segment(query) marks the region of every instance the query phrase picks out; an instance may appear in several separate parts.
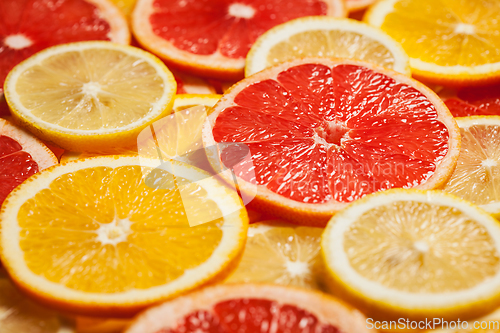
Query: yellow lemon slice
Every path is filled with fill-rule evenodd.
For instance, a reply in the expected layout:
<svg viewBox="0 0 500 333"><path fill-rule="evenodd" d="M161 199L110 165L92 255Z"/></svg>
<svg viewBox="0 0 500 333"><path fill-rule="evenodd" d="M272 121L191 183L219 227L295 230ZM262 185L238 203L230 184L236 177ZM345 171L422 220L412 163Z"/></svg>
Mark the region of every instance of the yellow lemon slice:
<svg viewBox="0 0 500 333"><path fill-rule="evenodd" d="M68 44L53 47L36 54L18 65L8 75L5 85L5 96L15 119L39 137L70 151L103 152L113 152L134 143L139 132L154 121L171 112L176 83L172 74L158 58L138 48L105 42L94 41Z"/></svg>
<svg viewBox="0 0 500 333"><path fill-rule="evenodd" d="M130 156L109 156L73 161L43 171L22 184L8 196L0 214L1 224L1 260L17 286L36 299L53 307L84 315L118 317L129 316L153 304L222 277L242 250L246 238L248 217L239 197L216 179L198 169L176 161L165 161L159 168L156 161Z"/></svg>
<svg viewBox="0 0 500 333"><path fill-rule="evenodd" d="M328 284L332 291L366 311L367 317L388 320L404 318L415 320L438 318L449 320L465 320L483 315L495 309L500 303L500 224L491 216L474 205L441 191L429 191L394 189L367 196L338 213L330 220L322 237L322 252L329 277Z"/></svg>

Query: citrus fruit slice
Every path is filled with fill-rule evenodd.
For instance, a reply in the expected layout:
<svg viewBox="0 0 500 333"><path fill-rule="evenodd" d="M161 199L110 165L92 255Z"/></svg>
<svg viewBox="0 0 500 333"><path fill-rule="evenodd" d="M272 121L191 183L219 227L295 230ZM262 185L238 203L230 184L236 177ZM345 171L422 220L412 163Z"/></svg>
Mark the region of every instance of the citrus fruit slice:
<svg viewBox="0 0 500 333"><path fill-rule="evenodd" d="M34 174L42 170L58 163L56 156L40 141L29 133L13 125L4 119L0 118L0 206L11 191L28 178Z"/></svg>
<svg viewBox="0 0 500 333"><path fill-rule="evenodd" d="M475 116L471 117L457 118L462 140L460 153L456 168L448 181L442 189L447 192L458 196L476 204L497 217L500 217L500 116Z"/></svg>
<svg viewBox="0 0 500 333"><path fill-rule="evenodd" d="M365 9L374 3L377 0L346 0L346 6L349 12L361 11L361 10Z"/></svg>
<svg viewBox="0 0 500 333"><path fill-rule="evenodd" d="M206 80L200 77L195 76L176 70L171 70L177 82L177 94L216 94L216 89Z"/></svg>
<svg viewBox="0 0 500 333"><path fill-rule="evenodd" d="M321 246L327 272L330 278L328 285L335 294L351 302L364 311L368 317L389 319L404 318L415 320L438 318L449 320L474 318L494 310L500 303L500 224L491 216L471 203L440 191L427 191L394 189L368 196L354 203L331 218L323 234Z"/></svg>
<svg viewBox="0 0 500 333"><path fill-rule="evenodd" d="M148 160L130 156L109 156L92 158L65 163L39 173L13 191L5 201L0 214L1 224L1 260L16 285L25 292L42 303L72 313L93 316L123 317L132 315L150 305L212 281L223 278L243 248L247 233L248 221L245 209L236 193L200 170L177 161L166 161L159 167L155 160Z"/></svg>
<svg viewBox="0 0 500 333"><path fill-rule="evenodd" d="M55 312L42 307L28 299L15 288L7 277L3 269L0 268L0 332L5 333L71 333L75 332L75 327L69 320L64 318Z"/></svg>
<svg viewBox="0 0 500 333"><path fill-rule="evenodd" d="M130 14L131 15L136 2L136 0L111 0L121 11L127 18L130 18Z"/></svg>
<svg viewBox="0 0 500 333"><path fill-rule="evenodd" d="M8 73L15 65L39 51L50 46L66 43L89 40L106 40L127 45L130 41L130 35L126 20L116 7L107 0L60 0L56 2L37 0L33 1L19 0L0 0L0 7L1 16L0 23L0 39L2 43L0 49L0 96L3 90L3 83Z"/></svg>
<svg viewBox="0 0 500 333"><path fill-rule="evenodd" d="M248 77L233 86L216 105L203 130L203 141L206 146L220 145L219 153L209 159L216 171L233 154L219 143L231 142L246 146L252 156L233 167L241 193L257 189L257 195L249 207L301 224L325 225L331 215L349 203L369 193L395 187L435 188L445 182L451 174L459 154L459 131L455 121L439 97L423 85L404 75L367 63L344 59L306 58L275 66Z"/></svg>
<svg viewBox="0 0 500 333"><path fill-rule="evenodd" d="M364 333L369 331L365 328L365 318L357 311L349 308L336 300L321 293L280 286L273 286L245 284L237 285L223 285L206 288L202 290L179 298L148 310L139 316L125 333L138 333L215 332L221 333L242 332L348 332Z"/></svg>
<svg viewBox="0 0 500 333"><path fill-rule="evenodd" d="M225 0L216 2L187 0L138 0L132 18L133 33L141 45L171 64L197 75L228 80L237 80L243 77L245 58L251 46L262 33L276 25L295 18L312 15L327 15L341 17L346 15L343 0L316 0L283 2L278 0L252 0L243 2L235 0Z"/></svg>
<svg viewBox="0 0 500 333"><path fill-rule="evenodd" d="M316 16L295 19L274 27L259 37L250 50L247 57L244 75L248 76L276 64L303 57L331 57L363 60L410 75L409 60L401 46L381 30L352 19L341 19L324 16Z"/></svg>
<svg viewBox="0 0 500 333"><path fill-rule="evenodd" d="M289 285L312 289L319 289L321 281L319 279L321 272L320 241L323 228L295 226L283 221L276 220L254 223L249 226L246 245L242 258L236 269L224 282L231 283L261 283Z"/></svg>
<svg viewBox="0 0 500 333"><path fill-rule="evenodd" d="M176 89L176 83L172 74L160 60L149 53L134 47L105 42L94 41L60 45L47 49L20 63L8 75L5 85L5 95L14 117L24 126L41 138L70 151L112 152L134 144L138 133L149 124L165 115L170 113Z"/></svg>
<svg viewBox="0 0 500 333"><path fill-rule="evenodd" d="M434 0L381 0L374 4L368 11L364 19L373 26L381 28L402 45L410 59L410 65L415 76L431 82L453 85L470 85L496 81L500 80L500 39L497 33L500 29L500 22L497 18L500 14L500 4L497 0L441 1L438 7Z"/></svg>
<svg viewBox="0 0 500 333"><path fill-rule="evenodd" d="M500 115L500 85L493 85L477 87L467 87L459 90L456 95L445 100L445 103L452 114L456 117L461 117L485 115Z"/></svg>

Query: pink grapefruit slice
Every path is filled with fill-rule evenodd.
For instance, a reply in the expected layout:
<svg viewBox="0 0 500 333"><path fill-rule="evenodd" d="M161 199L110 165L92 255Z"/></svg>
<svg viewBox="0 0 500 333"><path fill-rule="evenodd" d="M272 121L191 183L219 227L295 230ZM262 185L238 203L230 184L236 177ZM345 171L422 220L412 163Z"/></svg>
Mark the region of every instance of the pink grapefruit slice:
<svg viewBox="0 0 500 333"><path fill-rule="evenodd" d="M450 176L456 164L460 147L459 130L454 119L440 98L428 88L407 76L367 63L342 59L334 60L309 58L290 62L267 69L242 80L231 88L214 107L213 112L202 130L205 147L219 146L219 152L210 160L216 171L228 164L225 159L233 153L225 150L232 146L219 143L242 143L249 148L251 159L246 159L232 168L239 188L243 193L257 190L257 195L248 207L301 224L324 226L329 217L349 203L370 193L396 187L431 189L443 184Z"/></svg>
<svg viewBox="0 0 500 333"><path fill-rule="evenodd" d="M445 103L455 117L461 117L485 115L500 115L500 84L492 85L480 87L469 87L460 89L456 96L445 100Z"/></svg>
<svg viewBox="0 0 500 333"><path fill-rule="evenodd" d="M299 17L315 15L326 15L338 17L346 17L346 10L343 0L291 0L287 1L273 0L220 0L216 1L200 0L138 0L132 16L132 27L135 37L142 46L163 59L169 64L197 75L225 80L237 80L242 78L246 55L252 45L260 35L274 26Z"/></svg>
<svg viewBox="0 0 500 333"><path fill-rule="evenodd" d="M210 332L225 333L242 332L283 333L288 332L321 333L347 332L352 333L366 333L370 331L365 326L365 318L361 313L322 293L280 286L244 284L221 285L204 289L152 308L139 316L125 333L191 333Z"/></svg>
<svg viewBox="0 0 500 333"><path fill-rule="evenodd" d="M13 125L4 119L0 118L0 207L8 194L15 188L30 176L42 170L58 163L57 157L52 152L52 151L36 138L27 132Z"/></svg>
<svg viewBox="0 0 500 333"><path fill-rule="evenodd" d="M14 66L35 53L48 47L64 43L92 40L106 40L127 45L130 41L130 34L126 20L117 7L107 0L60 0L56 1L38 0L0 0L0 95L3 90L3 84L8 73Z"/></svg>

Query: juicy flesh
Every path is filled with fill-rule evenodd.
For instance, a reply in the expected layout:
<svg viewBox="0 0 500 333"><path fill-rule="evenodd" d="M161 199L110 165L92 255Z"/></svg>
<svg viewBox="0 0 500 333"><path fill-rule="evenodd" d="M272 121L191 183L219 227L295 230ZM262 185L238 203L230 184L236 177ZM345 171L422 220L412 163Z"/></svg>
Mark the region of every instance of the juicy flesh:
<svg viewBox="0 0 500 333"><path fill-rule="evenodd" d="M458 291L473 287L498 273L500 266L500 257L494 241L485 227L457 209L440 205L409 201L398 201L369 210L354 222L344 234L344 249L350 264L360 275L390 288L413 293L441 293Z"/></svg>
<svg viewBox="0 0 500 333"><path fill-rule="evenodd" d="M470 87L461 89L457 94L457 98L451 98L445 101L445 102L453 116L457 117L461 117L479 115L500 115L500 84L483 87Z"/></svg>
<svg viewBox="0 0 500 333"><path fill-rule="evenodd" d="M54 45L65 43L89 40L109 40L110 26L101 16L96 6L84 0L60 0L56 1L36 0L1 0L0 5L0 92L2 91L3 83L9 71L20 62L41 50Z"/></svg>
<svg viewBox="0 0 500 333"><path fill-rule="evenodd" d="M440 0L437 6L435 0L401 0L394 5L394 11L387 15L381 28L389 33L396 41L400 42L410 58L415 58L425 62L432 63L442 66L475 66L500 62L500 37L497 33L500 29L500 6L497 0L478 0L470 1Z"/></svg>
<svg viewBox="0 0 500 333"><path fill-rule="evenodd" d="M315 278L320 260L319 254L321 233L324 229L311 227L270 226L265 224L257 224L249 228L248 237L243 256L237 268L225 282L253 282L272 283L286 285L292 285L309 288L318 288L319 281Z"/></svg>
<svg viewBox="0 0 500 333"><path fill-rule="evenodd" d="M198 55L210 55L219 51L223 56L231 58L241 58L245 57L251 46L260 35L274 26L299 17L314 15L326 15L327 8L325 2L320 0L309 0L297 2L289 1L285 2L276 0L155 0L153 4L155 12L151 15L150 20L154 33L160 37L170 42L177 48ZM192 29L196 26L200 29Z"/></svg>
<svg viewBox="0 0 500 333"><path fill-rule="evenodd" d="M293 305L287 304L281 304L272 300L252 298L243 298L219 302L213 306L212 311L202 310L194 311L179 320L175 327L162 329L156 333L222 333L245 332L260 332L264 333L271 332L281 333L290 332L319 333L338 333L339 329L329 324L324 324L320 322L316 316L308 311Z"/></svg>
<svg viewBox="0 0 500 333"><path fill-rule="evenodd" d="M393 55L383 44L369 37L351 31L333 30L314 30L305 32L297 33L286 40L276 44L270 49L266 59L267 67L287 61L303 57L333 57L362 60L378 64L387 68L393 68L395 63L395 59Z"/></svg>
<svg viewBox="0 0 500 333"><path fill-rule="evenodd" d="M219 209L214 202L207 198L207 192L195 183L181 194L176 184L186 181L161 170L146 184L141 180L142 172L140 166L125 166L116 168L98 167L84 169L63 175L52 181L49 188L40 191L22 205L18 214L18 221L20 228L20 244L27 265L33 273L72 289L89 292L114 293L138 289L144 289L169 283L182 276L186 270L194 269L209 258L218 245L222 237L221 223L220 219L191 228L184 210L198 208L197 214L213 214L221 216Z"/></svg>
<svg viewBox="0 0 500 333"><path fill-rule="evenodd" d="M15 140L7 136L0 134L0 206L11 191L29 177L39 171L38 164L33 160L30 154L22 150L22 146Z"/></svg>
<svg viewBox="0 0 500 333"><path fill-rule="evenodd" d="M444 188L445 191L456 195L479 205L483 205L500 202L500 126L496 125L474 125L470 127L461 129L462 144L458 162L454 172Z"/></svg>
<svg viewBox="0 0 500 333"><path fill-rule="evenodd" d="M155 104L162 96L164 92L164 82L152 65L140 58L118 51L106 49L88 49L80 51L71 51L53 55L37 65L32 66L22 73L17 81L16 90L20 97L21 103L36 117L47 122L72 130L88 130L111 129L123 127L141 119L153 110Z"/></svg>
<svg viewBox="0 0 500 333"><path fill-rule="evenodd" d="M252 159L248 159L238 167L237 176L249 182L264 186L270 190L288 198L305 203L322 203L334 200L342 202L349 202L376 191L396 187L411 188L424 182L435 173L436 166L448 152L448 130L438 117L435 107L425 96L414 88L366 68L353 65L341 65L331 68L318 64L308 64L290 68L280 73L275 80L269 79L254 83L243 90L234 98L235 106L227 107L218 116L212 132L216 142L243 142L250 148Z"/></svg>

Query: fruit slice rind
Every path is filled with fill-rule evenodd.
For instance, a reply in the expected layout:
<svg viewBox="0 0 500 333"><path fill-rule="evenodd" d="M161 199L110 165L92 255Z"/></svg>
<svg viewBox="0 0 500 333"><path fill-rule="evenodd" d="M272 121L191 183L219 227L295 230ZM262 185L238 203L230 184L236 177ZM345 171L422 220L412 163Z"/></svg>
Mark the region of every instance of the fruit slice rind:
<svg viewBox="0 0 500 333"><path fill-rule="evenodd" d="M245 68L245 77L260 71L266 67L266 63L257 61L249 62L248 59L265 59L269 53L270 49L279 43L287 40L292 36L300 33L317 30L327 32L331 31L352 32L366 36L383 45L388 48L396 60L393 70L404 74L411 75L411 71L408 63L409 59L402 47L384 32L378 29L352 19L338 18L323 16L312 16L295 19L275 27L269 30L261 36L251 48L247 57L247 64ZM397 62L400 58L405 61Z"/></svg>
<svg viewBox="0 0 500 333"><path fill-rule="evenodd" d="M17 223L17 214L24 203L43 189L48 189L52 181L65 174L81 170L81 163L88 167L106 167L115 168L125 166L139 166L149 168L157 168L157 161L133 156L105 156L72 161L50 168L31 177L9 194L0 212L2 227L0 238L2 245L0 256L2 262L17 286L35 299L60 309L100 316L104 315L129 316L151 304L174 296L217 277L219 273L233 264L229 258L236 258L242 250L248 227L248 217L239 197L232 191L204 172L181 162L172 161L176 173L189 180L203 178L210 199L216 202L222 211L228 214L223 217L224 223L221 227L223 234L219 244L225 244L216 248L205 262L193 269L186 269L183 275L167 284L142 290L137 289L113 294L85 292L71 289L61 284L55 283L33 273L23 259L24 254L19 244L21 227Z"/></svg>
<svg viewBox="0 0 500 333"><path fill-rule="evenodd" d="M74 130L45 121L33 115L31 111L24 106L16 89L15 84L23 73L31 67L41 64L44 60L62 53L75 51L80 52L93 49L116 51L120 51L127 55L135 55L147 61L149 65L156 69L156 74L162 78L165 86L169 82L175 81L172 74L160 60L150 53L134 47L114 43L97 41L81 42L59 45L44 50L27 59L16 66L9 74L6 80L5 95L10 108L14 110L14 117L18 117L23 122L43 124L46 129L51 130L56 130L68 135L82 135L81 130ZM175 85L169 85L166 91L157 102L151 103L154 111L150 111L148 115L134 122L127 125L111 129L85 130L83 135L107 135L132 130L139 126L153 121L171 108L173 101L170 96L174 94L176 89Z"/></svg>
<svg viewBox="0 0 500 333"><path fill-rule="evenodd" d="M344 293L348 292L347 298L369 311L380 316L373 308L373 304L377 304L378 309L384 308L384 316L395 317L407 315L412 318L423 318L430 313L438 317L464 317L471 318L476 315L472 308L476 305L480 314L485 312L484 308L492 310L498 306L498 297L500 297L500 270L492 277L467 290L438 293L414 293L392 289L361 276L350 264L344 249L344 235L350 226L365 213L377 207L403 201L441 205L453 208L481 223L486 229L496 245L496 249L500 252L500 224L490 215L480 208L467 201L441 191L425 191L413 189L391 189L386 191L372 194L360 199L335 215L330 220L322 236L322 254L329 277L327 282L331 288L342 288Z"/></svg>
<svg viewBox="0 0 500 333"><path fill-rule="evenodd" d="M110 31L107 36L114 42L126 45L130 43L131 38L129 28L125 16L119 9L119 8L113 5L108 1L86 0L95 5L100 11L101 16L104 18L108 17L112 17L116 19L107 21L110 25Z"/></svg>
<svg viewBox="0 0 500 333"><path fill-rule="evenodd" d="M213 112L208 118L203 128L203 142L205 147L216 145L212 130L219 114L226 109L238 105L233 101L237 95L253 83L268 79L275 80L280 72L293 67L306 64L318 64L331 67L342 65L353 65L367 68L376 72L387 73L399 83L403 83L420 91L434 105L440 110L437 120L444 124L449 131L448 144L448 154L438 162L438 167L432 176L423 183L415 187L419 189L434 189L445 183L448 179L457 162L460 150L460 133L459 128L445 104L432 90L415 80L403 74L369 63L356 60L346 59L304 58L290 61L266 69L242 80L229 89L214 107ZM313 205L287 198L276 193L263 186L257 186L257 196L249 204L252 209L267 211L271 214L296 223L308 220L311 226L325 226L332 214L346 206L346 203L338 202L333 199L319 205ZM256 185L238 179L239 190L253 195ZM209 156L209 161L217 171L221 162L218 156ZM220 175L229 183L233 183L233 180Z"/></svg>

